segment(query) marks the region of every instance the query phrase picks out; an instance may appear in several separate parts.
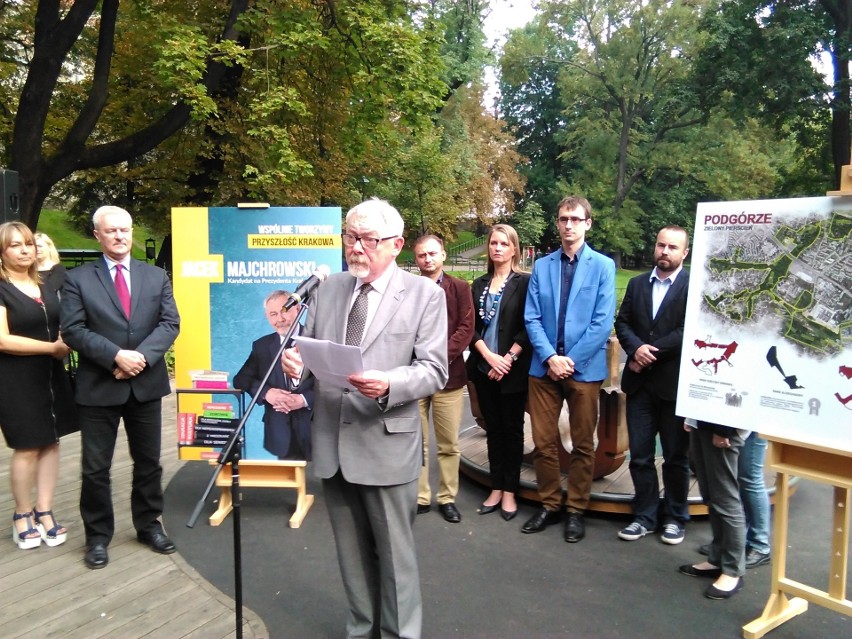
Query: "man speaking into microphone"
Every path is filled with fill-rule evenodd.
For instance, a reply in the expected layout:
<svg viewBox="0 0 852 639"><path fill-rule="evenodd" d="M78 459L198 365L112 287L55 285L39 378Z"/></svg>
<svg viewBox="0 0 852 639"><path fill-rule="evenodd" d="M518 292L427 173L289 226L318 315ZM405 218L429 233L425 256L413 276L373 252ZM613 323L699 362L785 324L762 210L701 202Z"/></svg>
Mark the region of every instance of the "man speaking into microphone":
<svg viewBox="0 0 852 639"><path fill-rule="evenodd" d="M427 279L400 270L394 262L403 245L403 221L397 210L385 201L371 199L349 210L342 236L348 272L334 274L315 293L303 335L360 347L365 371L350 375L343 389L315 379L312 432L314 470L322 481L348 603L347 630L348 637L401 637L417 639L421 636L422 605L413 531L418 480L422 464L422 432L417 401L442 389L448 380L446 303L443 290ZM289 376L309 378L296 349L287 349L282 361Z"/></svg>

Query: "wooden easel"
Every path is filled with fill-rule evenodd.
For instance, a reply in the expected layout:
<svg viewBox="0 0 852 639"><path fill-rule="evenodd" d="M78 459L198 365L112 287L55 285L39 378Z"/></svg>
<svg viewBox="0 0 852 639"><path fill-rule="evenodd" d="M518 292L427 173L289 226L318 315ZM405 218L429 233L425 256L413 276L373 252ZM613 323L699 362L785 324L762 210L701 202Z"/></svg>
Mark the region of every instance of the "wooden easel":
<svg viewBox="0 0 852 639"><path fill-rule="evenodd" d="M846 598L846 588L850 531L850 491L852 487L852 451L841 451L815 447L766 435L770 443L767 459L768 466L777 472L770 595L762 615L743 627L743 636L747 639L757 639L792 618L806 611L809 602L831 609L848 616L852 616L852 601ZM823 591L786 577L786 561L789 515L789 479L791 475L834 486L831 556L828 592ZM796 595L791 600L786 595Z"/></svg>
<svg viewBox="0 0 852 639"><path fill-rule="evenodd" d="M239 460L240 488L291 488L296 490L297 494L296 508L288 523L291 528L299 528L314 501L314 495L306 493L305 461L245 460ZM209 518L210 526L219 526L233 509L231 490L232 484L231 464L225 464L215 483L220 489L219 507ZM212 465L218 463L211 460Z"/></svg>

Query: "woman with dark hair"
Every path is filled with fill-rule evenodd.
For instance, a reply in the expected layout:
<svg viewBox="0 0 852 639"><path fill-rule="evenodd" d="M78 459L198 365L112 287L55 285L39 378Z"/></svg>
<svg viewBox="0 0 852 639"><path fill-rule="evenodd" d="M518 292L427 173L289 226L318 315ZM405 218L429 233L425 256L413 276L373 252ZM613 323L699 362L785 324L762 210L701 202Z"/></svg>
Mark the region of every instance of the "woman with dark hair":
<svg viewBox="0 0 852 639"><path fill-rule="evenodd" d="M27 226L19 222L0 224L0 378L7 381L0 385L0 428L8 446L14 450L11 460L10 479L15 506L12 533L13 540L20 549L36 548L43 541L50 547L66 541L67 530L56 521L51 510L59 470L59 437L77 429L75 408L62 360L70 351L59 335L59 301L55 292L41 283L37 268L35 238ZM32 496L35 488L35 504Z"/></svg>
<svg viewBox="0 0 852 639"><path fill-rule="evenodd" d="M531 352L524 323L524 311L529 275L519 271L520 249L517 233L510 225L498 224L490 229L488 236L488 273L473 282L472 291L475 314L475 327L467 365L469 378L474 385L485 424L492 491L477 512L484 515L500 508L502 517L508 522L517 515L516 493L519 487L524 437L524 412L527 394L527 379Z"/></svg>

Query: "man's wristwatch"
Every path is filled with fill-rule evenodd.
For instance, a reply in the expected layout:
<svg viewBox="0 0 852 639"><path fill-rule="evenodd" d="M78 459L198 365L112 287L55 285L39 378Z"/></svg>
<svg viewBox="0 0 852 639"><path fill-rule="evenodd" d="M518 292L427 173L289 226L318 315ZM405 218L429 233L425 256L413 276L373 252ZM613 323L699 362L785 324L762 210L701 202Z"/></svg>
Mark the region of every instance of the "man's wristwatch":
<svg viewBox="0 0 852 639"><path fill-rule="evenodd" d="M513 362L517 362L519 358L518 354L510 350L507 353Z"/></svg>

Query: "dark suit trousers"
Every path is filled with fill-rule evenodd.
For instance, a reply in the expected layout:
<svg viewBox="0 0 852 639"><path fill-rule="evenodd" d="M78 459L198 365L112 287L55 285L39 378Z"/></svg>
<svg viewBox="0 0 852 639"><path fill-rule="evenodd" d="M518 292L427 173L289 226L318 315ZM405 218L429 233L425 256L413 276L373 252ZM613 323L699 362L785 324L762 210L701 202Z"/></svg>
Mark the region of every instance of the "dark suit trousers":
<svg viewBox="0 0 852 639"><path fill-rule="evenodd" d="M675 416L675 401L664 400L643 389L627 395L626 412L629 439L630 459L629 467L635 491L634 506L634 520L653 531L658 527L659 495L659 484L655 460L657 433L659 436L664 460L662 470L664 492L663 507L663 523L674 521L682 525L689 519L688 504L689 478L689 433L683 429L683 419Z"/></svg>
<svg viewBox="0 0 852 639"><path fill-rule="evenodd" d="M134 464L132 477L131 510L134 528L138 531L146 530L161 516L163 508L162 469L160 463L162 403L160 399L144 402L137 401L132 395L126 404L114 406L78 406L82 440L82 480L80 506L87 543L110 543L115 529L114 514L111 493L110 472L120 419L123 419L130 454Z"/></svg>
<svg viewBox="0 0 852 639"><path fill-rule="evenodd" d="M341 573L349 605L347 624L347 638L399 637L406 639L420 639L422 623L422 607L420 585L413 531L418 480L399 485L375 486L350 483L339 470L333 477L323 480L323 487L335 540Z"/></svg>

